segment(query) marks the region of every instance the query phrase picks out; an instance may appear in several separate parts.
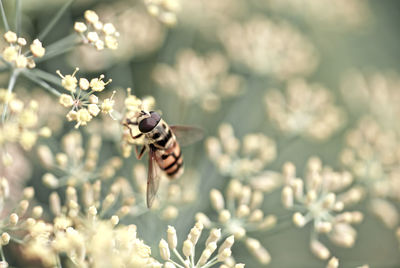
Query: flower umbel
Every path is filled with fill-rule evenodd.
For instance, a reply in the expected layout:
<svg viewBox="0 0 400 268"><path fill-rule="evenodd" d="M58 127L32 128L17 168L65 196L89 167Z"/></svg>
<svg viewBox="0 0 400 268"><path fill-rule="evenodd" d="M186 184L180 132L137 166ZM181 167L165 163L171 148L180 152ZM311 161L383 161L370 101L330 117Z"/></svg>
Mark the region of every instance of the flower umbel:
<svg viewBox="0 0 400 268"><path fill-rule="evenodd" d="M83 39L84 43L88 43L96 47L97 50L102 50L106 47L110 49L114 50L118 48L118 42L117 38L119 34L112 23L103 23L99 18L97 14L92 10L86 10L84 14L85 19L87 23L81 22L75 22L74 29Z"/></svg>
<svg viewBox="0 0 400 268"><path fill-rule="evenodd" d="M100 75L100 77L89 80L85 78L80 78L79 83L75 76L79 68L76 68L74 72L70 75L62 75L60 71L56 73L62 78L61 83L64 88L71 93L69 94L61 94L59 98L60 104L67 108L72 107L67 116L68 121L76 121L75 129L80 127L78 126L84 126L100 113L100 111L105 114L112 114L114 104L113 97L116 92L114 90L110 98L104 99L103 103L99 105L99 98L93 93L98 92L102 92L105 88L112 80L104 81L104 75Z"/></svg>
<svg viewBox="0 0 400 268"><path fill-rule="evenodd" d="M204 110L210 112L215 112L220 108L222 99L237 96L244 91L244 79L240 76L229 71L229 65L228 61L222 54L215 52L209 53L203 56L197 54L191 50L184 50L178 54L175 65L171 66L166 64L158 64L153 72L153 77L159 86L168 90L173 91L183 100L199 103Z"/></svg>
<svg viewBox="0 0 400 268"><path fill-rule="evenodd" d="M144 0L144 2L146 6L148 11L151 15L156 17L163 23L169 26L174 26L177 22L177 18L176 13L180 11L181 6L180 5L180 1L178 0Z"/></svg>
<svg viewBox="0 0 400 268"><path fill-rule="evenodd" d="M221 236L221 228L223 231L222 236L233 236L235 239L245 243L251 254L262 264L268 264L271 259L269 252L264 248L258 240L252 237L248 236L248 232L261 231L265 231L273 228L276 224L277 219L275 215L267 215L266 217L260 207L264 197L262 192L258 191L252 191L250 186L241 184L238 180L231 180L226 191L226 198L224 198L221 192L216 189L212 189L210 193L211 204L218 214L218 220L214 222L209 219L204 213L197 213L195 218L207 228L212 229L210 233L219 233Z"/></svg>
<svg viewBox="0 0 400 268"><path fill-rule="evenodd" d="M172 226L168 226L167 235L167 241L162 239L159 244L159 248L161 257L165 262L164 267L208 268L214 266L215 264L227 261L231 255L231 248L234 242L233 236L228 237L218 248L217 243L221 236L211 232L210 233L206 241L205 248L196 262L195 257L195 250L199 243L198 242L203 230L203 223L197 222L188 235L187 238L183 243L182 251L183 255L180 254L177 249L178 241L175 228ZM245 264L237 264L232 266L222 265L221 267L243 268ZM178 260L174 261L171 255L171 250ZM218 249L217 253L215 255L214 252ZM213 253L214 257L212 257Z"/></svg>
<svg viewBox="0 0 400 268"><path fill-rule="evenodd" d="M290 136L294 136L298 135L317 140L326 140L344 124L344 111L334 103L333 97L327 89L317 84L308 84L306 81L299 79L289 81L285 94L278 90L273 89L268 91L265 97L266 110L269 118L280 131L285 134Z"/></svg>
<svg viewBox="0 0 400 268"><path fill-rule="evenodd" d="M380 123L386 124L380 120L379 123L371 117L364 117L359 120L357 127L349 131L346 138L346 146L342 151L340 158L342 163L354 176L360 188L367 193L370 201L370 208L375 215L382 220L385 225L390 228L396 228L400 220L400 214L396 206L396 202L400 201L400 172L399 168L400 158L400 142L399 135L393 129L380 126Z"/></svg>
<svg viewBox="0 0 400 268"><path fill-rule="evenodd" d="M39 137L47 137L51 136L51 130L47 127L40 127L40 124L38 115L39 103L35 100L31 100L27 103L18 98L15 94L11 93L4 89L0 89L0 112L1 110L0 116L4 111L4 107L8 104L8 112L4 122L0 122L0 157L5 167L12 163L12 156L7 153L7 145L13 143L17 143L25 150L30 150L36 143Z"/></svg>
<svg viewBox="0 0 400 268"><path fill-rule="evenodd" d="M23 37L17 37L17 34L11 31L9 31L4 34L4 38L8 45L3 51L2 55L4 60L12 64L16 68L28 68L32 69L36 66L34 58L39 58L43 57L45 53L45 49L42 44L38 39L35 39L30 46L30 51L23 53L22 52L23 47L26 46L27 42Z"/></svg>
<svg viewBox="0 0 400 268"><path fill-rule="evenodd" d="M351 225L360 223L363 219L363 214L358 211L344 211L345 206L351 204L358 202L362 195L357 193L358 188L353 188L345 192L343 192L353 181L351 174L347 172L340 173L332 171L329 167L322 167L321 161L317 158L310 158L307 165L307 172L305 180L295 177L295 168L292 163L287 163L284 167L283 173L285 174L286 184L282 191L282 202L287 209L294 211L293 218L294 224L300 228L304 227L307 223L312 222L313 226L310 245L311 251L319 258L325 260L329 258L331 254L328 248L319 241L318 237L323 234L326 234L330 240L338 246L347 247L352 247L355 243L357 232Z"/></svg>
<svg viewBox="0 0 400 268"><path fill-rule="evenodd" d="M234 135L234 131L232 126L226 123L219 126L219 137L209 137L206 141L206 147L209 157L216 165L222 174L241 179L242 180L251 180L253 176L259 174L267 164L275 160L276 154L276 144L271 138L261 133L255 133L247 134L241 141Z"/></svg>
<svg viewBox="0 0 400 268"><path fill-rule="evenodd" d="M51 150L47 146L43 145L38 148L38 152L39 158L44 166L49 169L51 173L45 173L43 180L44 184L50 188L56 188L67 185L81 185L89 181L93 181L97 179L107 180L113 177L118 169L122 166L122 158L115 156L99 164L99 157L102 141L101 137L96 135L89 136L86 151L82 144L82 135L78 132L72 132L65 135L62 139L63 152L58 153L54 156Z"/></svg>

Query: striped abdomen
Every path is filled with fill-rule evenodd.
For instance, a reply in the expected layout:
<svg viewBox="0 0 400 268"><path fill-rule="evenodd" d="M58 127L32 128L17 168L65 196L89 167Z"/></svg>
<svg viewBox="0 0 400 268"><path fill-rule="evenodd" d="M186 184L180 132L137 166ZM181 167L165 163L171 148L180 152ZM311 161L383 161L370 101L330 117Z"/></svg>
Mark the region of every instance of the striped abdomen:
<svg viewBox="0 0 400 268"><path fill-rule="evenodd" d="M179 144L174 140L172 145L166 150L157 150L156 153L156 159L157 163L159 166L169 177L174 178L178 177L182 174L184 169L183 166L183 160L181 150Z"/></svg>

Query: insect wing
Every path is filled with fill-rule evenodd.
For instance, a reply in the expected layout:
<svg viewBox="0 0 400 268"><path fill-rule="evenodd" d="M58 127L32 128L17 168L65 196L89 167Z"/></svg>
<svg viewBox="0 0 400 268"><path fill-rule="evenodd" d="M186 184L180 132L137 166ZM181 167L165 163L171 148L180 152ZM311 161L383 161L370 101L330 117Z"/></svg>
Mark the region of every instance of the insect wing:
<svg viewBox="0 0 400 268"><path fill-rule="evenodd" d="M159 179L157 165L155 158L155 153L154 149L150 148L149 153L148 171L147 186L147 192L146 196L147 200L147 208L151 208L155 198L157 191L158 191L160 178Z"/></svg>
<svg viewBox="0 0 400 268"><path fill-rule="evenodd" d="M190 126L174 125L169 127L171 128L171 129L175 135L180 145L185 146L196 142L200 140L204 137L204 130L198 127Z"/></svg>

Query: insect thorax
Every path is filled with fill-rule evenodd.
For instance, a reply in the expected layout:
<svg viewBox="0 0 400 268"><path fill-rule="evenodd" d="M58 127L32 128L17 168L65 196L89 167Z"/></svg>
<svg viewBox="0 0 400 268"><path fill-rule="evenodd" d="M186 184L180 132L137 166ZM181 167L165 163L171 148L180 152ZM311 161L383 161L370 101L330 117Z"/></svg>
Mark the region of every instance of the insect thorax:
<svg viewBox="0 0 400 268"><path fill-rule="evenodd" d="M158 149L163 150L165 150L169 148L174 144L175 138L175 137L171 130L168 126L165 121L161 119L158 124L154 127L154 129L147 133L146 134L147 139L148 139L150 144L151 144Z"/></svg>

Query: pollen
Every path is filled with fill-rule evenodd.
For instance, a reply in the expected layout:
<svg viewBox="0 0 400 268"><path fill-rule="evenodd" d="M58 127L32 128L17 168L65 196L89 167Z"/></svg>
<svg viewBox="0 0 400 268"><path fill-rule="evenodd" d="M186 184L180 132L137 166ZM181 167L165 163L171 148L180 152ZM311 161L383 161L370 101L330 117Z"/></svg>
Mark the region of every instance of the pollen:
<svg viewBox="0 0 400 268"><path fill-rule="evenodd" d="M96 12L92 10L88 10L86 11L85 11L84 15L85 19L89 22L88 23L94 24L98 22L99 20L99 18Z"/></svg>
<svg viewBox="0 0 400 268"><path fill-rule="evenodd" d="M63 76L59 70L57 70L57 73L62 79L61 83L64 88L72 93L75 93L76 91L77 86L78 82L77 77L76 79L75 75L79 70L79 68L76 68L72 75L67 75Z"/></svg>
<svg viewBox="0 0 400 268"><path fill-rule="evenodd" d="M111 78L106 82L103 81L105 75L101 75L97 78L93 78L90 82L87 78L80 78L78 84L78 78L75 76L79 69L77 67L71 75L64 75L59 71L57 69L57 73L61 78L61 84L71 94L62 94L59 98L59 103L64 106L71 109L66 116L68 121L77 121L76 128L80 126L86 126L89 121L94 117L98 116L101 110L105 114L110 114L113 110L115 90L110 98L104 99L102 105L99 105L99 98L93 94L104 90L106 85L110 84ZM92 89L88 92L87 92L89 88Z"/></svg>
<svg viewBox="0 0 400 268"><path fill-rule="evenodd" d="M6 47L3 52L3 58L8 62L13 62L17 59L18 55L18 51L17 47L13 47L9 46L11 47Z"/></svg>
<svg viewBox="0 0 400 268"><path fill-rule="evenodd" d="M3 51L2 55L4 59L8 62L13 64L17 68L28 68L33 69L36 65L33 58L38 58L43 57L45 53L45 49L42 44L38 39L35 39L30 46L30 51L33 55L29 55L28 51L24 52L22 47L26 46L27 42L25 38L19 37L13 32L9 31L4 34L4 38L9 45Z"/></svg>
<svg viewBox="0 0 400 268"><path fill-rule="evenodd" d="M6 42L11 43L15 43L17 40L17 36L15 32L9 31L5 33L4 36L3 36L6 41Z"/></svg>
<svg viewBox="0 0 400 268"><path fill-rule="evenodd" d="M104 77L104 75L100 75L100 77L99 78L95 78L90 81L90 86L92 90L96 92L100 92L103 91L106 85L112 82L112 79L110 79L106 82L103 81Z"/></svg>
<svg viewBox="0 0 400 268"><path fill-rule="evenodd" d="M89 104L88 106L88 110L91 115L93 116L97 116L99 113L100 111L100 107L99 109L98 105L94 104Z"/></svg>
<svg viewBox="0 0 400 268"><path fill-rule="evenodd" d="M83 126L87 125L87 124L92 118L92 117L87 109L83 108L83 109L78 110L76 115L76 119L77 123L75 127L76 128L77 128L82 125Z"/></svg>
<svg viewBox="0 0 400 268"><path fill-rule="evenodd" d="M74 102L71 96L66 94L61 94L60 98L59 99L60 104L61 104L65 107L70 107L72 106Z"/></svg>
<svg viewBox="0 0 400 268"><path fill-rule="evenodd" d="M113 91L113 93L111 97L110 98L106 98L103 102L101 106L101 108L102 112L108 114L106 113L110 113L113 109L113 105L114 107L115 101L113 100L114 94L115 96L116 91Z"/></svg>
<svg viewBox="0 0 400 268"><path fill-rule="evenodd" d="M74 30L78 32L78 33L82 33L86 31L87 31L87 27L85 23L81 22L75 22L74 26Z"/></svg>
<svg viewBox="0 0 400 268"><path fill-rule="evenodd" d="M35 57L39 57L39 58L44 56L45 52L45 48L43 48L42 43L37 39L35 39L32 44L31 43L30 49L32 53Z"/></svg>
<svg viewBox="0 0 400 268"><path fill-rule="evenodd" d="M119 34L116 30L115 26L111 22L104 23L100 21L99 17L95 12L91 10L87 10L84 15L87 23L79 22L74 23L74 30L81 36L83 44L90 44L94 46L98 50L102 50L106 47L110 49L114 50L118 48L118 43L117 38Z"/></svg>

